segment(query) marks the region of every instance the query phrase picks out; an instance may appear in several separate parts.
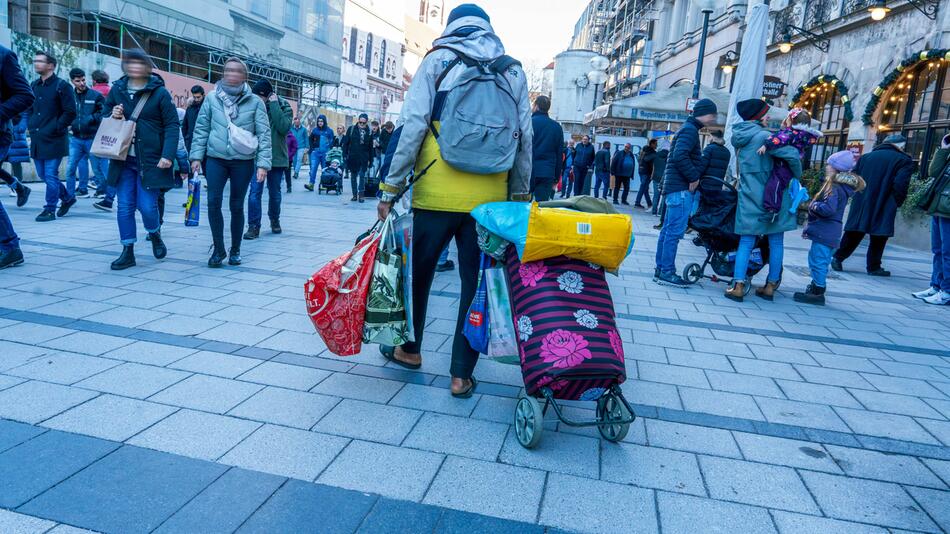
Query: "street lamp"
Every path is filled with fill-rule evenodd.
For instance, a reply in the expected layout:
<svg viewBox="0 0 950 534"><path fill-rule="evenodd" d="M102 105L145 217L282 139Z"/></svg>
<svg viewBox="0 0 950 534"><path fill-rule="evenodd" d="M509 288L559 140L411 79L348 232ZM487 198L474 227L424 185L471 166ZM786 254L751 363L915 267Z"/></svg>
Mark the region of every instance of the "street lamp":
<svg viewBox="0 0 950 534"><path fill-rule="evenodd" d="M868 10L873 20L878 21L884 19L887 14L890 10L890 8L886 6L886 0L876 0L868 9Z"/></svg>
<svg viewBox="0 0 950 534"><path fill-rule="evenodd" d="M699 99L699 94L702 75L702 71L705 52L706 42L708 34L709 20L710 16L714 10L716 2L715 0L695 0L695 4L699 7L703 15L703 23L699 50L694 84L692 98Z"/></svg>
<svg viewBox="0 0 950 534"><path fill-rule="evenodd" d="M801 35L810 44L821 51L827 53L830 47L830 39L793 25L787 24L785 27L782 40L778 44L779 51L784 54L790 52L793 47L791 40L792 37L791 32L793 31Z"/></svg>
<svg viewBox="0 0 950 534"><path fill-rule="evenodd" d="M907 2L931 20L936 20L939 6L941 0L907 0ZM878 21L883 19L891 9L886 6L886 0L876 0L868 9L873 20Z"/></svg>

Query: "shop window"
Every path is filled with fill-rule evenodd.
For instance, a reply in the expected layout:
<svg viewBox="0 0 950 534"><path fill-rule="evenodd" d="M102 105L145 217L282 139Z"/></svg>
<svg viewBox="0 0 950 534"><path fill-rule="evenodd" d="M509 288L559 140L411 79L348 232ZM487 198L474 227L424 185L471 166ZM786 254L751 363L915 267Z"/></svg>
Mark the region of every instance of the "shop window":
<svg viewBox="0 0 950 534"><path fill-rule="evenodd" d="M881 126L878 131L877 142L882 141L884 137L892 133L901 132L908 140L905 151L925 168L932 154L939 145L941 137L950 129L950 86L947 82L948 61L935 59L922 61L905 71L881 101L879 109Z"/></svg>
<svg viewBox="0 0 950 534"><path fill-rule="evenodd" d="M300 0L286 0L284 4L284 11L283 22L284 26L298 32L300 29Z"/></svg>
<svg viewBox="0 0 950 534"><path fill-rule="evenodd" d="M845 148L848 136L849 122L845 117L845 107L841 100L841 96L836 85L827 82L817 84L805 91L799 101L794 103L794 107L801 107L807 111L824 135L819 141L806 155L806 160L811 166L818 167L823 165L828 156L837 151Z"/></svg>

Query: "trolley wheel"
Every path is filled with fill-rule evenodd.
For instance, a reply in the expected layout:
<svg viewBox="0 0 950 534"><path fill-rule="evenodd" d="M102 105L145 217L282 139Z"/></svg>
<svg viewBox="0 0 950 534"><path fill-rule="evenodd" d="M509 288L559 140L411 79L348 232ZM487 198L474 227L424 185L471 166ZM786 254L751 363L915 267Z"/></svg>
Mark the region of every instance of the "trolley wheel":
<svg viewBox="0 0 950 534"><path fill-rule="evenodd" d="M689 263L684 269L683 273L683 277L688 283L693 284L697 283L701 279L703 275L703 269L701 265L697 263Z"/></svg>
<svg viewBox="0 0 950 534"><path fill-rule="evenodd" d="M536 398L528 396L522 396L517 403L514 418L514 425L517 439L522 446L529 449L535 447L539 442L541 438L543 430L543 413L540 404Z"/></svg>
<svg viewBox="0 0 950 534"><path fill-rule="evenodd" d="M623 440L628 434L630 423L618 423L614 422L628 418L630 414L624 405L613 392L608 392L597 401L596 416L599 423L598 429L603 438L612 442L618 442Z"/></svg>

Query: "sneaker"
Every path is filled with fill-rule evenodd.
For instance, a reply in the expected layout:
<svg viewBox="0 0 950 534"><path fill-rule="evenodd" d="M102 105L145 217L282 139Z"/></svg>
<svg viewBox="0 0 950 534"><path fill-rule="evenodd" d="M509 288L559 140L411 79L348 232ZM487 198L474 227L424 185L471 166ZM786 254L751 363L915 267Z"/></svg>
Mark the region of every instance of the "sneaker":
<svg viewBox="0 0 950 534"><path fill-rule="evenodd" d="M56 219L55 213L51 210L45 210L35 218L35 222L47 222L52 221Z"/></svg>
<svg viewBox="0 0 950 534"><path fill-rule="evenodd" d="M92 195L92 198L97 199L101 199L105 197L105 193L100 191L98 191Z"/></svg>
<svg viewBox="0 0 950 534"><path fill-rule="evenodd" d="M944 291L941 290L935 294L923 299L923 301L929 304L940 305L947 305L950 301L950 292Z"/></svg>
<svg viewBox="0 0 950 534"><path fill-rule="evenodd" d="M653 226L653 229L657 230L661 230L662 228L662 223L661 223Z"/></svg>
<svg viewBox="0 0 950 534"><path fill-rule="evenodd" d="M304 183L304 188L308 191L313 192L314 190L314 185L312 184L306 183L305 185Z"/></svg>
<svg viewBox="0 0 950 534"><path fill-rule="evenodd" d="M835 258L833 258L831 264L831 268L835 271L839 272L843 271L843 266L841 261Z"/></svg>
<svg viewBox="0 0 950 534"><path fill-rule="evenodd" d="M72 206L76 204L77 201L75 197L69 200L61 202L60 206L56 213L57 217L62 217L66 215L69 211Z"/></svg>
<svg viewBox="0 0 950 534"><path fill-rule="evenodd" d="M86 186L90 189L94 190L98 190L98 188L96 184L94 183L90 183Z"/></svg>
<svg viewBox="0 0 950 534"><path fill-rule="evenodd" d="M19 207L23 207L27 203L32 189L20 183L13 195L17 197L16 206Z"/></svg>
<svg viewBox="0 0 950 534"><path fill-rule="evenodd" d="M657 280L660 285L669 285L669 286L685 288L691 285L676 273L661 273Z"/></svg>
<svg viewBox="0 0 950 534"><path fill-rule="evenodd" d="M891 272L886 270L882 268L878 268L878 269L871 271L866 272L869 276L884 277L891 277Z"/></svg>
<svg viewBox="0 0 950 534"><path fill-rule="evenodd" d="M278 219L272 219L270 223L271 225L271 232L274 234L280 234L282 233L282 229L280 223Z"/></svg>
<svg viewBox="0 0 950 534"><path fill-rule="evenodd" d="M24 261L23 255L21 249L18 247L4 253L0 253L0 270L22 264Z"/></svg>
<svg viewBox="0 0 950 534"><path fill-rule="evenodd" d="M94 203L93 207L103 211L112 212L112 203L106 200L102 200Z"/></svg>
<svg viewBox="0 0 950 534"><path fill-rule="evenodd" d="M447 260L443 263L437 264L435 271L438 272L444 272L451 271L455 269L455 263L451 260Z"/></svg>
<svg viewBox="0 0 950 534"><path fill-rule="evenodd" d="M242 238L245 240L253 240L258 238L260 230L258 226L249 226L247 231Z"/></svg>
<svg viewBox="0 0 950 534"><path fill-rule="evenodd" d="M938 288L930 287L925 290L912 293L912 297L919 299L924 299L933 296L939 292Z"/></svg>
<svg viewBox="0 0 950 534"><path fill-rule="evenodd" d="M89 192L87 191L76 192L75 198L90 198L91 196Z"/></svg>
<svg viewBox="0 0 950 534"><path fill-rule="evenodd" d="M653 282L657 282L660 277L660 270L659 268L655 268L653 278L652 277Z"/></svg>

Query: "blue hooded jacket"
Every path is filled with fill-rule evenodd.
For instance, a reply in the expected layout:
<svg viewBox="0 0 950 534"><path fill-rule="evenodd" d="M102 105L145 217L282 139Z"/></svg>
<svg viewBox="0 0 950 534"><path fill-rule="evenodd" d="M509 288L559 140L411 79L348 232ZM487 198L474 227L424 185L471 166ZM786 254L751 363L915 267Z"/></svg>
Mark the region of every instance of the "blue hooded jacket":
<svg viewBox="0 0 950 534"><path fill-rule="evenodd" d="M318 116L317 122L323 121L323 127L315 126L310 133L309 140L310 150L314 152L324 154L332 147L334 136L333 130L328 126L328 122L326 116L322 114Z"/></svg>

